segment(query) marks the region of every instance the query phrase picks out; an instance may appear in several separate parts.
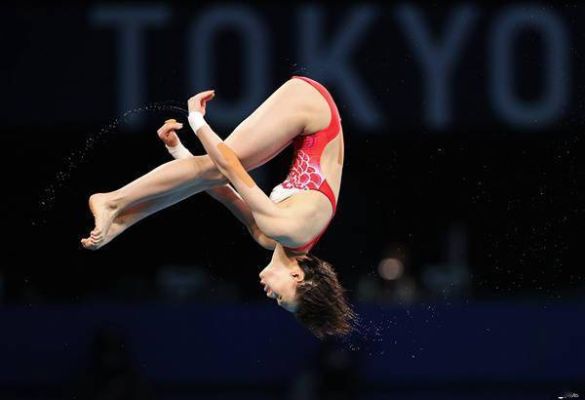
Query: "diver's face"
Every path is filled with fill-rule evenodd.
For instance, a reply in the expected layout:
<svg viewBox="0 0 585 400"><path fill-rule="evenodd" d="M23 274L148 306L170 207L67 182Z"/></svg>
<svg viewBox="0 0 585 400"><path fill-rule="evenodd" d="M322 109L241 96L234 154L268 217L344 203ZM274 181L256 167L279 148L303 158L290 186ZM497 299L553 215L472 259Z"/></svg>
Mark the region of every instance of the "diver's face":
<svg viewBox="0 0 585 400"><path fill-rule="evenodd" d="M296 290L297 286L303 279L304 275L302 270L297 263L287 263L280 260L275 256L271 261L259 274L260 282L268 298L276 299L278 305L291 312L295 311L297 306L296 297Z"/></svg>

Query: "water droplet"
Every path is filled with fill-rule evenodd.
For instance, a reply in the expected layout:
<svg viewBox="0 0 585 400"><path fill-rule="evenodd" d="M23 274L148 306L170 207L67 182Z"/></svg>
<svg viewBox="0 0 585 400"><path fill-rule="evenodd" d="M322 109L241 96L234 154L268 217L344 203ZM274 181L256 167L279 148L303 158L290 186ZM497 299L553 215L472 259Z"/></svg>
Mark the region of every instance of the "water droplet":
<svg viewBox="0 0 585 400"><path fill-rule="evenodd" d="M52 209L56 200L56 193L70 180L74 170L87 160L87 156L106 135L116 131L122 120L126 121L126 116L131 116L146 111L161 111L176 113L184 116L189 113L180 102L172 100L170 101L158 102L126 111L120 116L114 118L105 124L98 132L93 134L88 137L80 149L76 149L64 158L65 164L55 175L55 181L47 186L44 191L39 203L43 212L46 213Z"/></svg>

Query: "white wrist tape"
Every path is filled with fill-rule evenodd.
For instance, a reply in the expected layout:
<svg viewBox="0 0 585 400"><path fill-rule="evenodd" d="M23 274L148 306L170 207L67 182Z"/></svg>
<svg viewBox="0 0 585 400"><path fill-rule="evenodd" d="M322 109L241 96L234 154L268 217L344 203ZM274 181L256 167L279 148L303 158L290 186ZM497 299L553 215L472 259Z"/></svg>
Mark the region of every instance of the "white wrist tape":
<svg viewBox="0 0 585 400"><path fill-rule="evenodd" d="M189 158L187 157L193 156L192 155L188 149L184 147L183 143L179 143L179 144L173 147L170 147L166 145L165 146L170 154L176 159Z"/></svg>
<svg viewBox="0 0 585 400"><path fill-rule="evenodd" d="M197 135L197 131L203 126L207 124L203 116L200 112L196 111L194 112L189 112L188 119L190 126Z"/></svg>

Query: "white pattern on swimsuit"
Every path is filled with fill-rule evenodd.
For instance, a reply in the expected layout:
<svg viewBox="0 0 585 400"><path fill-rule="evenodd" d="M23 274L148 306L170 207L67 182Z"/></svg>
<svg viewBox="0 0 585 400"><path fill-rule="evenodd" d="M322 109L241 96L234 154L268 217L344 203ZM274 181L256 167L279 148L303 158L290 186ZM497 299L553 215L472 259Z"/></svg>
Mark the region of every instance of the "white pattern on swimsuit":
<svg viewBox="0 0 585 400"><path fill-rule="evenodd" d="M323 182L324 178L319 166L310 162L310 157L302 150L298 150L294 157L294 162L285 181L273 188L269 198L276 203L280 202L303 190L317 190ZM313 137L307 137L306 140L313 140Z"/></svg>

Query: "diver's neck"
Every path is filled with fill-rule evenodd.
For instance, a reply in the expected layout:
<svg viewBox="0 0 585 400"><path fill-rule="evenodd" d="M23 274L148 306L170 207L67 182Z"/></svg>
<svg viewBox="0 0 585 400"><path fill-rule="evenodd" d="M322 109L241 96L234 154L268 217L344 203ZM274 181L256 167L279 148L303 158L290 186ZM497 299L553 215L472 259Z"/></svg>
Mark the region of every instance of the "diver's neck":
<svg viewBox="0 0 585 400"><path fill-rule="evenodd" d="M287 266L288 267L292 267L296 265L295 259L293 258L291 253L287 252L284 247L279 243L277 243L274 250L274 257L276 257L282 264Z"/></svg>

